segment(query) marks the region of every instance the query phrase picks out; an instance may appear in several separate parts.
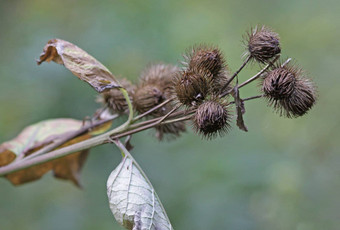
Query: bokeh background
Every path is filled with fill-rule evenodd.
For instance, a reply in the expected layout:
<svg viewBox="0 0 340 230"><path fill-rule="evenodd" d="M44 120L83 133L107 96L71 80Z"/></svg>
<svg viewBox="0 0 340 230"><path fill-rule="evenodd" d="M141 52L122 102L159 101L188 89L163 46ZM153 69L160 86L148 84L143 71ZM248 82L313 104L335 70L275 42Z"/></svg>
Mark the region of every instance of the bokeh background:
<svg viewBox="0 0 340 230"><path fill-rule="evenodd" d="M175 229L229 229L252 230L256 229L299 230L340 229L340 135L339 110L340 62L340 4L339 0L233 1L173 1L167 0L119 1L62 0L56 1L29 0L25 1L0 1L0 143L13 138L27 125L46 119L64 117L80 119L92 114L99 106L94 101L97 92L79 80L63 67L54 63L37 66L35 62L47 41L52 38L60 38L74 43L96 57L116 75L126 77L134 81L147 64L160 61L174 64L181 60L181 54L189 47L197 43L217 44L225 54L231 70L236 70L241 64L241 56L244 51L241 40L246 30L257 24L266 24L280 34L283 53L283 57L293 57L309 74L318 86L319 101L306 117L295 119L280 118L262 100L247 102L245 120L250 132L246 133L235 128L226 136L212 141L203 141L190 130L179 139L169 142L158 142L150 132L137 134L133 138L134 149L132 153L150 178L164 205ZM120 162L120 153L113 146L107 145L93 149L82 173L83 191L68 182L54 179L50 173L37 182L15 187L4 179L0 179L0 230L71 229L120 229L109 209L106 193L106 181L109 174ZM252 65L240 74L240 81L245 80L258 70L260 66ZM242 89L241 96L252 96L259 92L253 84Z"/></svg>

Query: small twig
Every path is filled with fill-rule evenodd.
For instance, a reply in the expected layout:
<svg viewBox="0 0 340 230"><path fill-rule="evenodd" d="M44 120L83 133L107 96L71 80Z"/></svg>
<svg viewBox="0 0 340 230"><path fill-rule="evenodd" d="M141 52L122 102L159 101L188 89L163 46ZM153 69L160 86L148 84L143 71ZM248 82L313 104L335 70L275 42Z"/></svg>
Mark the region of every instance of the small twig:
<svg viewBox="0 0 340 230"><path fill-rule="evenodd" d="M128 126L132 123L134 114L133 110L133 106L129 96L128 91L124 88L120 87L122 88L119 88L119 89L123 95L125 99L128 106L129 112L128 116L128 120L119 128L121 129L125 129L123 128L130 127Z"/></svg>
<svg viewBox="0 0 340 230"><path fill-rule="evenodd" d="M293 58L289 58L280 66L283 67L288 64L291 60Z"/></svg>
<svg viewBox="0 0 340 230"><path fill-rule="evenodd" d="M159 125L174 123L176 122L188 120L192 117L193 114L191 114L186 116L174 119L164 121L160 123L157 121L150 124L146 124L146 125L129 130L125 132L123 132L113 136L110 137L113 139L120 138L137 133L147 129L149 129Z"/></svg>
<svg viewBox="0 0 340 230"><path fill-rule="evenodd" d="M137 116L131 121L134 122L146 116L147 115L148 115L154 111L162 107L173 100L175 98L170 98L161 103L149 110L144 113Z"/></svg>
<svg viewBox="0 0 340 230"><path fill-rule="evenodd" d="M64 136L60 139L56 141L51 144L46 146L30 155L22 159L24 161L35 157L39 155L43 154L52 150L73 139L78 136L83 134L92 129L105 123L113 120L119 116L119 115L115 114L117 115L113 116L109 119L100 121L95 123L91 123L90 125L85 126L78 130L70 133Z"/></svg>
<svg viewBox="0 0 340 230"><path fill-rule="evenodd" d="M238 88L241 88L246 85L257 79L270 67L279 59L280 55L276 56L274 60L265 66L262 70L252 77L239 85Z"/></svg>
<svg viewBox="0 0 340 230"><path fill-rule="evenodd" d="M265 95L257 95L255 96L250 97L242 99L241 100L243 101L247 101L255 99L261 98ZM229 104L235 104L235 101L231 101L233 102L229 102Z"/></svg>
<svg viewBox="0 0 340 230"><path fill-rule="evenodd" d="M131 130L132 129L138 128L138 127L146 125L152 123L156 122L161 118L159 117L151 119L141 122L138 122L140 123L130 125L129 129ZM167 117L169 118L173 118L178 116L182 116L184 115L192 112L192 110L188 110L190 111L179 111L175 112L172 114Z"/></svg>
<svg viewBox="0 0 340 230"><path fill-rule="evenodd" d="M240 67L232 76L225 84L220 90L220 93L222 93L233 80L246 65L249 61L251 57L249 55ZM222 96L222 97L226 95L226 94Z"/></svg>
<svg viewBox="0 0 340 230"><path fill-rule="evenodd" d="M175 111L180 107L180 105L176 105L174 108L165 115L162 117L160 118L162 119L159 119L158 123L160 123L166 119L168 117Z"/></svg>
<svg viewBox="0 0 340 230"><path fill-rule="evenodd" d="M276 56L274 60L268 64L260 71L252 77L247 80L239 85L238 84L238 89L239 89L252 82L257 79L271 66L279 59L280 55ZM225 96L231 93L234 89L232 89L220 95L220 98ZM287 64L290 60L288 59L285 63L287 62Z"/></svg>
<svg viewBox="0 0 340 230"><path fill-rule="evenodd" d="M170 120L164 121L161 123L162 125L165 124L175 123L178 122L188 120L192 118L193 114L192 114L182 117Z"/></svg>
<svg viewBox="0 0 340 230"><path fill-rule="evenodd" d="M158 121L163 118L157 118L153 123L149 124L145 124L145 126L137 127L131 130L131 126L125 126L124 124L116 128L111 131L92 138L87 140L82 141L69 146L54 150L50 152L35 157L24 161L19 161L18 163L6 165L7 166L0 167L0 176L6 175L23 169L27 168L50 161L59 158L66 156L70 154L94 147L99 145L104 144L109 142L109 137L116 138L127 136L158 125L166 124L174 122L178 122L183 120L187 120L191 118L191 115L187 115L187 116L170 120L164 121L160 123ZM175 116L174 117L178 116L178 114L185 114L185 111L179 111L177 115L174 113L167 118Z"/></svg>

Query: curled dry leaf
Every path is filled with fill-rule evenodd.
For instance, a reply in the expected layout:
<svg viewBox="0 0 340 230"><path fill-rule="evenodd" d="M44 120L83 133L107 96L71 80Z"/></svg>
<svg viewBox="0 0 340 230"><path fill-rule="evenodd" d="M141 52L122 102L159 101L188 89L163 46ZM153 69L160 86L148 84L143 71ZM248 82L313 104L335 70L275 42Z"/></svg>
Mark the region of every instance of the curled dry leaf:
<svg viewBox="0 0 340 230"><path fill-rule="evenodd" d="M173 229L160 201L151 184L135 161L126 153L122 161L110 175L107 182L107 192L109 200L110 208L116 220L127 229L134 230L146 229L151 230L161 229L168 230ZM125 153L127 151L123 145L124 151Z"/></svg>
<svg viewBox="0 0 340 230"><path fill-rule="evenodd" d="M244 122L243 117L244 112L245 114L245 109L243 100L241 99L239 94L239 90L237 86L237 84L234 88L234 93L233 91L232 95L234 98L236 107L237 117L237 126L242 130L246 132L248 131L248 130Z"/></svg>
<svg viewBox="0 0 340 230"><path fill-rule="evenodd" d="M15 138L0 145L0 167L11 163L17 158L20 159L32 154L43 147L56 141L71 132L79 130L82 126L82 121L71 119L55 119L51 120L46 120L27 127ZM36 180L43 176L43 175L52 169L55 177L72 181L78 186L80 186L79 181L79 174L89 152L85 150L83 151L74 153L65 157L41 164L6 175L5 177L15 185L17 185ZM73 139L63 145L59 148L85 140L93 136L89 133ZM100 126L99 128L101 132L108 128L108 124L103 124L106 126Z"/></svg>
<svg viewBox="0 0 340 230"><path fill-rule="evenodd" d="M53 61L59 64L62 64L68 69L76 76L82 80L88 83L98 92L102 92L106 90L111 88L120 87L113 74L101 63L93 57L86 52L75 45L69 42L59 39L50 39L44 48L43 52L40 56L39 60L37 61L38 65L45 61L49 62Z"/></svg>

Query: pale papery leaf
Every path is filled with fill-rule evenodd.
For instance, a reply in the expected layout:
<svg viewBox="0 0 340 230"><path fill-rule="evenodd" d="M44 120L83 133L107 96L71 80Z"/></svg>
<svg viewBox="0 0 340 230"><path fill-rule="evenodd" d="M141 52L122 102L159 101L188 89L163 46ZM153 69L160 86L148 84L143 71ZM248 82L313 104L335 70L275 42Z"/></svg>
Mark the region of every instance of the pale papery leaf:
<svg viewBox="0 0 340 230"><path fill-rule="evenodd" d="M45 61L49 62L53 61L59 64L62 64L68 69L76 76L89 84L98 92L102 92L109 89L114 88L120 87L113 74L101 63L93 57L83 50L77 46L67 41L59 39L50 39L44 48L43 52L40 56L39 60L37 61L38 65Z"/></svg>
<svg viewBox="0 0 340 230"><path fill-rule="evenodd" d="M125 156L122 161L110 175L107 182L107 192L109 200L110 208L116 220L127 229L136 230L156 230L160 229L169 230L173 229L157 195L153 187L147 178L144 177L144 173L140 171L133 159L128 156Z"/></svg>

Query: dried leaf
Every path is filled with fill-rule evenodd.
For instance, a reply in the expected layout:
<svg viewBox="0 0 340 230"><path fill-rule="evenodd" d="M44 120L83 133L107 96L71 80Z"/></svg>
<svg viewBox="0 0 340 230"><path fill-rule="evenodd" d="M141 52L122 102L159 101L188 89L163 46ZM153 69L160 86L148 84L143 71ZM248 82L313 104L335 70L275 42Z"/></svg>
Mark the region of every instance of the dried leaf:
<svg viewBox="0 0 340 230"><path fill-rule="evenodd" d="M53 61L59 64L62 64L68 69L76 76L82 80L88 83L98 92L102 92L108 89L119 87L119 85L114 76L106 67L93 57L86 52L75 45L69 42L59 39L50 39L44 48L43 52L40 56L39 60L37 61L38 65L45 61L49 62Z"/></svg>
<svg viewBox="0 0 340 230"><path fill-rule="evenodd" d="M131 151L134 147L131 143L131 135L130 135L126 137L125 142L124 144L126 149L129 151Z"/></svg>
<svg viewBox="0 0 340 230"><path fill-rule="evenodd" d="M53 172L55 177L61 179L70 180L76 185L81 188L80 179L80 172L87 158L89 150L85 150L81 152L77 152L59 159L53 162Z"/></svg>
<svg viewBox="0 0 340 230"><path fill-rule="evenodd" d="M82 122L77 120L69 119L54 119L52 120L46 120L27 127L15 138L0 145L0 166L4 166L14 161L16 157L23 158L35 152L41 148L57 140L70 132L76 131L82 127ZM65 157L48 162L25 169L6 175L6 178L11 181L14 185L17 185L39 179L46 173L53 169L55 177L71 180L78 186L80 186L79 181L79 173L85 161L87 154L86 149L85 151L74 153ZM68 142L61 146L62 147L85 140L91 137L91 134L86 134Z"/></svg>
<svg viewBox="0 0 340 230"><path fill-rule="evenodd" d="M71 180L76 186L81 187L80 180L80 173L83 166L87 158L89 151L90 150L84 150L82 151L73 153L64 157L52 161L53 166L52 167L53 173L55 177L60 179ZM77 143L90 138L91 136L90 134L86 134L84 135L76 138L70 141L59 147L60 148Z"/></svg>
<svg viewBox="0 0 340 230"><path fill-rule="evenodd" d="M244 125L243 114L245 113L245 109L243 100L241 99L239 94L239 90L237 86L237 84L234 88L234 91L232 95L234 97L235 101L236 108L237 114L237 126L242 130L246 132L248 131L248 130L245 124Z"/></svg>
<svg viewBox="0 0 340 230"><path fill-rule="evenodd" d="M137 163L127 155L126 155L117 167L110 175L107 182L107 193L111 210L116 220L127 229L133 230L148 229L173 229L169 220L154 189L149 181L137 165Z"/></svg>

